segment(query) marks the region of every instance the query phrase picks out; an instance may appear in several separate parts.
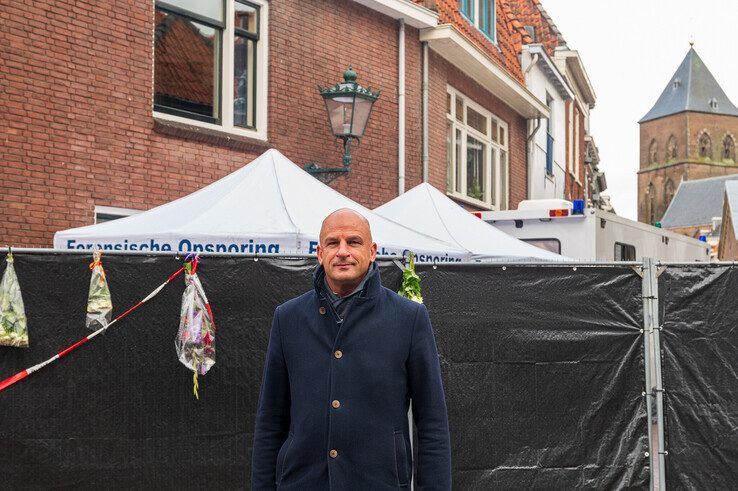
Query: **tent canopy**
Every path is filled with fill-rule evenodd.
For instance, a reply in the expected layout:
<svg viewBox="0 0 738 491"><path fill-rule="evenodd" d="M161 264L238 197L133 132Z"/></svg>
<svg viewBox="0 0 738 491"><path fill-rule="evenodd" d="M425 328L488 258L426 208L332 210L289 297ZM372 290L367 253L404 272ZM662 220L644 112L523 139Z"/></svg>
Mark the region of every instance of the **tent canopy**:
<svg viewBox="0 0 738 491"><path fill-rule="evenodd" d="M468 251L471 260L526 261L561 261L567 259L562 256L533 246L504 233L493 226L474 216L431 185L423 183L374 210L377 214L406 226L424 234L429 235Z"/></svg>
<svg viewBox="0 0 738 491"><path fill-rule="evenodd" d="M129 251L156 251L301 254L314 253L323 219L330 213L341 208L354 209L368 219L380 255L403 255L406 250L412 251L425 261L459 261L467 258L465 251L457 246L417 232L379 216L312 177L277 150L271 149L237 171L189 195L139 214L105 223L60 231L55 234L54 247L61 249L95 249Z"/></svg>

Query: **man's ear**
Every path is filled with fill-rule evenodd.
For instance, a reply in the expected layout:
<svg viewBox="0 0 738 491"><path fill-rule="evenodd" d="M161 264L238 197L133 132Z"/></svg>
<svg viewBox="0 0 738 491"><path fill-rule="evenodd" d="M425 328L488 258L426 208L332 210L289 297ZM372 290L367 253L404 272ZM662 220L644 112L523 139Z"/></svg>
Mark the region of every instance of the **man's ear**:
<svg viewBox="0 0 738 491"><path fill-rule="evenodd" d="M322 245L318 244L316 250L317 258L320 265L324 264L323 263L323 259L322 254L323 256L323 251L321 246Z"/></svg>
<svg viewBox="0 0 738 491"><path fill-rule="evenodd" d="M373 242L371 246L371 250L370 259L372 262L375 261L377 253L377 246L376 242Z"/></svg>

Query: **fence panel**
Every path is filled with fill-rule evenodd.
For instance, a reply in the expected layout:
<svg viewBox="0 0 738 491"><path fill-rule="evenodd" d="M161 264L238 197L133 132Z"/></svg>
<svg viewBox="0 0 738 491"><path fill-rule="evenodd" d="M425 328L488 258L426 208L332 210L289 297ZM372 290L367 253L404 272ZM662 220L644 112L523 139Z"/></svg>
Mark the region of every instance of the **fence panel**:
<svg viewBox="0 0 738 491"><path fill-rule="evenodd" d="M431 313L443 367L451 431L454 486L458 489L561 489L588 488L606 489L644 487L649 486L647 424L644 391L641 279L630 267L530 267L482 265L448 265L420 268L424 300Z"/></svg>
<svg viewBox="0 0 738 491"><path fill-rule="evenodd" d="M738 480L738 329L738 269L728 266L668 267L659 278L662 326L661 335L663 385L665 390L666 474L667 489L734 489Z"/></svg>

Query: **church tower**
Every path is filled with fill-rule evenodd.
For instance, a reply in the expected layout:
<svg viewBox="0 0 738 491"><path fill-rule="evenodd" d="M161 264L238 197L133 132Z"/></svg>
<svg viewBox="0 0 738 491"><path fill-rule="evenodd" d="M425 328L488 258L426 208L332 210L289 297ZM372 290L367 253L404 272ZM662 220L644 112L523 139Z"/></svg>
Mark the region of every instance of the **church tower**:
<svg viewBox="0 0 738 491"><path fill-rule="evenodd" d="M638 173L638 219L642 222L652 224L661 220L682 180L692 180L738 173L738 165L736 161L736 141L738 137L738 109L729 99L694 49L691 48L653 107L640 121L640 169Z"/></svg>

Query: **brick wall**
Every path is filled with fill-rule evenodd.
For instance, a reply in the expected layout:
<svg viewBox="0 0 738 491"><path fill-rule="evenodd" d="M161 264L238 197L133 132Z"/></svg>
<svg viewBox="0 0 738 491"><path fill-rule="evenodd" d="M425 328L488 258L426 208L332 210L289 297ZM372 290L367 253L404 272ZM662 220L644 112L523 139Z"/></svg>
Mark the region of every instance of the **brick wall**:
<svg viewBox="0 0 738 491"><path fill-rule="evenodd" d="M357 70L360 83L382 91L361 144L354 147L354 164L350 180L336 181L337 190L372 208L397 196L397 27L395 21L348 0L270 1L269 125L267 142L217 135L159 124L152 119L154 2L141 0L104 2L60 0L4 2L0 14L0 45L2 49L2 132L3 192L0 196L0 234L5 242L17 246L50 246L54 231L93 223L95 205L148 209L189 193L241 167L268 148L276 147L301 166L309 161L337 167L341 162L341 145L331 138L323 104L315 86L336 84L349 63ZM406 28L407 167L408 187L420 182L420 48L417 29Z"/></svg>
<svg viewBox="0 0 738 491"><path fill-rule="evenodd" d="M738 136L738 117L688 112L684 112L640 124L640 170L638 176L638 219L644 223L648 222L649 209L648 186L653 183L655 193L656 213L656 222L661 219L669 204L665 191L667 180L671 180L676 190L682 180L692 180L738 173L738 165L732 161L726 161L721 158L722 142L726 134L731 134L734 138ZM698 142L700 134L706 129L712 140L713 159L700 158L698 152ZM668 159L666 153L668 140L671 135L675 136L677 144L677 159ZM657 141L657 157L655 165L650 162L650 149L652 141Z"/></svg>
<svg viewBox="0 0 738 491"><path fill-rule="evenodd" d="M439 189L446 190L447 159L446 154L446 88L448 84L477 103L508 124L509 181L510 186L509 207L514 210L520 201L526 199L527 189L526 138L527 127L526 120L495 96L483 88L462 72L437 55L431 53L431 78L429 97L430 172L429 182Z"/></svg>
<svg viewBox="0 0 738 491"><path fill-rule="evenodd" d="M333 140L316 85L334 85L350 63L358 73L358 82L382 93L373 110L364 139L351 150L354 158L350 178L334 181L332 187L372 209L397 196L398 110L398 29L396 21L349 0L269 1L268 140L262 141L156 120L152 116L153 72L154 2L147 0L116 0L101 3L88 0L0 1L0 97L3 113L0 123L3 191L0 195L0 238L14 246L51 247L54 231L93 224L95 205L146 210L190 193L238 169L269 148L277 148L300 166L313 161L323 166L341 166L342 144ZM431 55L430 90L430 182L446 190L445 89L447 82L466 93L510 125L510 206L514 207L526 194L525 120L435 55ZM421 182L421 47L418 30L406 26L406 190ZM499 50L463 19L466 33L518 79L521 75L509 23L500 3L498 10ZM440 15L459 22L456 2L447 1Z"/></svg>
<svg viewBox="0 0 738 491"><path fill-rule="evenodd" d="M726 201L724 201L720 239L718 249L718 259L721 261L734 261L738 260L738 240L736 240L735 230L733 226L731 210Z"/></svg>

